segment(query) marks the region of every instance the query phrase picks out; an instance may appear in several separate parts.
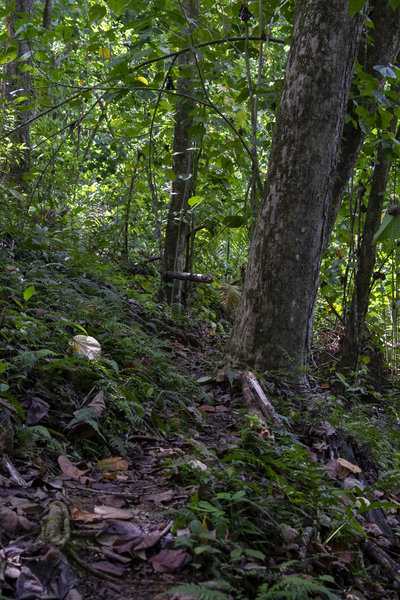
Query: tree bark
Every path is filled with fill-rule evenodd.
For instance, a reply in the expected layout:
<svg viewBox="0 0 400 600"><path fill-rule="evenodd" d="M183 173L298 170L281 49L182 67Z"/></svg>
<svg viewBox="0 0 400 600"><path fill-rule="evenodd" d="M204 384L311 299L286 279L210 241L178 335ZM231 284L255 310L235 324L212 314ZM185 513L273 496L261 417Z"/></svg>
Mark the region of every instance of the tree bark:
<svg viewBox="0 0 400 600"><path fill-rule="evenodd" d="M358 266L354 282L354 288L346 323L346 333L343 341L341 357L338 370L345 375L352 371L356 370L361 347L370 293L370 284L376 258L376 247L373 243L373 237L379 228L385 193L391 164L391 160L380 143L378 148L376 162L373 175L361 245L358 260ZM394 131L396 118L392 125Z"/></svg>
<svg viewBox="0 0 400 600"><path fill-rule="evenodd" d="M22 125L19 129L9 136L15 148L7 158L5 180L11 184L23 185L23 176L30 170L30 127L28 122L31 115L30 111L25 109L30 104L31 86L31 74L22 68L27 64L27 59L21 60L21 57L29 52L29 44L27 39L22 36L15 34L23 20L28 20L34 11L34 0L16 0L15 8L8 21L8 38L10 42L17 40L18 44L17 58L3 65L2 97L8 102L3 106L14 116L13 126ZM14 106L15 99L20 96L29 98Z"/></svg>
<svg viewBox="0 0 400 600"><path fill-rule="evenodd" d="M243 362L261 371L276 370L296 387L307 389L305 370L308 361L320 267L337 169L339 149L355 60L362 27L362 15L349 16L347 0L297 0L295 20L282 95L277 115L264 191L264 200L254 231L244 288L229 347L232 362Z"/></svg>
<svg viewBox="0 0 400 600"><path fill-rule="evenodd" d="M400 7L395 12L386 0L369 0L369 17L374 25L369 34L372 39L372 43L365 42L359 46L358 61L366 73L380 79L380 90L386 82L373 67L377 65L387 65L395 62L400 50ZM358 102L350 100L347 111L350 117L344 128L339 155L340 157L337 167L332 201L329 214L329 219L324 242L326 247L333 227L356 160L366 138L365 130L358 124L359 118L355 110ZM376 109L376 103L371 103L370 110L372 114ZM356 96L360 93L354 84L353 89Z"/></svg>
<svg viewBox="0 0 400 600"><path fill-rule="evenodd" d="M176 181L171 182L170 202L165 236L163 265L164 271L184 271L186 255L186 243L189 226L187 217L188 205L188 200L193 194L195 151L192 146L189 129L193 124L192 112L195 106L194 102L184 96L189 96L195 72L195 56L191 53L179 55L177 62L179 70L190 71L190 76L178 77L176 87L178 98L175 110L175 121L173 151L173 162L172 166ZM183 286L182 280L173 279L168 282L167 278L164 282L164 295L169 304L182 304ZM198 12L199 0L184 0L183 8L186 18L190 19L191 25Z"/></svg>

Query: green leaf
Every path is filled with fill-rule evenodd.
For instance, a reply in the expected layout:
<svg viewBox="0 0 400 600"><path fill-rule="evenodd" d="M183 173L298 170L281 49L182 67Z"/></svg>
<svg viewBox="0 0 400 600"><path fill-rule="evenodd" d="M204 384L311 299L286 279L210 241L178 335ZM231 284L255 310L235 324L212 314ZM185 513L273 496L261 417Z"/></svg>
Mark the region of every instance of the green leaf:
<svg viewBox="0 0 400 600"><path fill-rule="evenodd" d="M98 21L102 20L106 15L107 14L107 10L105 6L97 4L94 5L89 8L88 21L92 23Z"/></svg>
<svg viewBox="0 0 400 600"><path fill-rule="evenodd" d="M30 299L35 292L36 291L34 286L29 286L24 292L23 297L24 295L24 300L27 301Z"/></svg>
<svg viewBox="0 0 400 600"><path fill-rule="evenodd" d="M244 217L239 215L231 215L233 216L228 216L224 218L224 223L230 228L238 228L242 226L246 223L246 221Z"/></svg>
<svg viewBox="0 0 400 600"><path fill-rule="evenodd" d="M107 5L109 9L113 11L116 16L120 16L127 8L129 3L127 0L107 0Z"/></svg>
<svg viewBox="0 0 400 600"><path fill-rule="evenodd" d="M400 0L389 0L389 3L393 10L396 10L400 5Z"/></svg>
<svg viewBox="0 0 400 600"><path fill-rule="evenodd" d="M208 375L209 376L203 376L196 380L199 384L207 383L213 380L213 377Z"/></svg>
<svg viewBox="0 0 400 600"><path fill-rule="evenodd" d="M11 50L7 50L7 52L1 56L0 57L0 64L4 64L9 63L14 60L17 56L17 49L9 49Z"/></svg>
<svg viewBox="0 0 400 600"><path fill-rule="evenodd" d="M352 18L356 13L360 12L366 3L367 0L350 0L349 3L349 12Z"/></svg>
<svg viewBox="0 0 400 600"><path fill-rule="evenodd" d="M8 365L7 363L1 362L0 363L0 375L2 372L3 374L6 369L7 369Z"/></svg>
<svg viewBox="0 0 400 600"><path fill-rule="evenodd" d="M198 204L204 200L204 197L198 196L193 196L188 199L188 205L192 207Z"/></svg>
<svg viewBox="0 0 400 600"><path fill-rule="evenodd" d="M386 214L383 220L379 229L375 235L373 239L373 243L388 241L393 242L400 238L400 220L399 215L394 216L392 215Z"/></svg>

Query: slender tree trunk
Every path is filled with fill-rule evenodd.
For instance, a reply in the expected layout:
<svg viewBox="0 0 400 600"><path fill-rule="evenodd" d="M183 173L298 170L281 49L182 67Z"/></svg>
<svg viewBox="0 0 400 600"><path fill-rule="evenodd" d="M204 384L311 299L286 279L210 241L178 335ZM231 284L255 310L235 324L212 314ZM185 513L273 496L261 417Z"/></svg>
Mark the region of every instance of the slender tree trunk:
<svg viewBox="0 0 400 600"><path fill-rule="evenodd" d="M25 108L30 104L31 86L31 74L22 68L27 64L27 59L21 60L21 57L29 52L29 43L23 36L19 36L16 32L22 23L30 18L34 11L34 0L16 0L14 10L8 21L8 38L11 42L18 41L18 49L16 58L10 62L5 64L3 68L2 97L6 100L5 109L14 114L13 126L24 125L15 132L9 135L14 147L7 160L5 179L8 183L22 185L24 176L30 169L30 127L28 123L32 113ZM22 96L29 98L15 105L15 99Z"/></svg>
<svg viewBox="0 0 400 600"><path fill-rule="evenodd" d="M243 293L229 347L232 362L244 362L261 371L269 370L278 371L296 387L307 388L305 371L308 361L320 267L331 203L339 149L355 60L362 27L362 16L349 17L348 0L297 0L295 20L282 95L277 115L262 206L254 232Z"/></svg>
<svg viewBox="0 0 400 600"><path fill-rule="evenodd" d="M176 179L171 184L170 201L164 248L164 261L163 266L164 272L184 271L185 265L187 236L189 229L188 214L188 200L193 194L193 188L196 151L193 149L189 130L193 123L192 112L194 108L194 103L183 96L190 94L195 72L195 58L193 54L187 53L179 56L177 62L179 70L190 71L189 75L177 78L176 90L178 95L175 111L175 123L173 149L173 171ZM181 280L164 277L164 295L169 304L182 304L183 284ZM192 20L198 15L199 0L186 0L183 4L183 8L186 18Z"/></svg>
<svg viewBox="0 0 400 600"><path fill-rule="evenodd" d="M45 0L44 4L43 21L43 27L48 30L50 30L52 25L52 20L54 9L55 4L55 0Z"/></svg>
<svg viewBox="0 0 400 600"><path fill-rule="evenodd" d="M400 7L394 12L387 0L369 0L369 17L373 24L373 28L369 29L368 34L369 40L365 40L360 44L357 58L364 71L375 78L380 77L374 66L379 65L388 65L395 62L400 51ZM358 124L359 118L356 112L357 100L349 102L347 112L351 117L345 125L340 150L340 159L338 163L334 186L333 196L329 214L329 219L325 237L325 246L327 244L337 216L341 203L344 194L353 170L355 163L366 137L365 129ZM370 110L372 114L376 109L376 105L371 103ZM355 96L359 95L360 91L353 85ZM385 80L381 77L380 88L384 86Z"/></svg>
<svg viewBox="0 0 400 600"><path fill-rule="evenodd" d="M346 334L343 341L341 358L338 370L345 375L357 368L368 306L370 291L370 285L376 258L376 247L373 243L373 238L380 225L384 199L391 163L391 160L385 152L381 144L379 144L369 197L363 236L358 259L358 267L355 277L353 293L347 317ZM394 131L396 119L393 124Z"/></svg>

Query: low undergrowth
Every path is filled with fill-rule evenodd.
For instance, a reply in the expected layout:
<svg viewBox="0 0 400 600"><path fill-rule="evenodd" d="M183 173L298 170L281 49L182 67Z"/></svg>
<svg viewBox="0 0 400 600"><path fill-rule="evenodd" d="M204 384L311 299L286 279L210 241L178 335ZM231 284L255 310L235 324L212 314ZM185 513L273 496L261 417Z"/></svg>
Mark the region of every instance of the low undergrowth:
<svg viewBox="0 0 400 600"><path fill-rule="evenodd" d="M174 586L161 598L198 598L204 600L252 600L326 598L393 598L393 582L382 572L378 580L360 551L360 542L368 537L366 513L376 510L392 517L391 526L397 537L397 495L400 490L398 416L400 409L398 395L366 395L350 389L346 397L321 391L310 398L297 398L270 381L266 389L282 418L283 426L269 429L264 421L245 410L238 377L230 370L225 378L216 374L221 364L220 345L229 320L218 326L216 310L203 305L188 318L184 313L173 313L157 300L157 274L132 276L92 255L69 256L33 249L17 252L2 248L0 268L0 332L3 349L0 364L0 387L3 412L0 435L3 452L21 462L40 457L52 470L60 453L91 462L107 454L128 455L137 438L179 441L185 452L163 460L162 475L185 489L190 500L182 507L163 511L173 519L172 536L174 548L187 550L193 558L178 577L182 584ZM326 465L342 436L355 450L354 462L362 457L370 470L363 480L344 487L343 478ZM91 336L101 344L101 356L91 360L74 349L73 338L77 335ZM3 433L11 428L15 437L10 442Z"/></svg>

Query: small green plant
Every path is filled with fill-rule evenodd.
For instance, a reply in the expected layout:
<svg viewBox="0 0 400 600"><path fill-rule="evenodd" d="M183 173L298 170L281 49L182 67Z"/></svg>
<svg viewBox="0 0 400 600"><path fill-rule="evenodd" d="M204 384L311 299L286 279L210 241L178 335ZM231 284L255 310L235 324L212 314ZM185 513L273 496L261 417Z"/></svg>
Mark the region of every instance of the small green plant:
<svg viewBox="0 0 400 600"><path fill-rule="evenodd" d="M260 587L255 600L308 600L313 599L320 600L324 599L329 600L340 600L340 598L327 587L327 584L334 584L334 579L330 576L326 575L315 578L307 575L301 576L297 576L291 575L272 585L264 584Z"/></svg>

